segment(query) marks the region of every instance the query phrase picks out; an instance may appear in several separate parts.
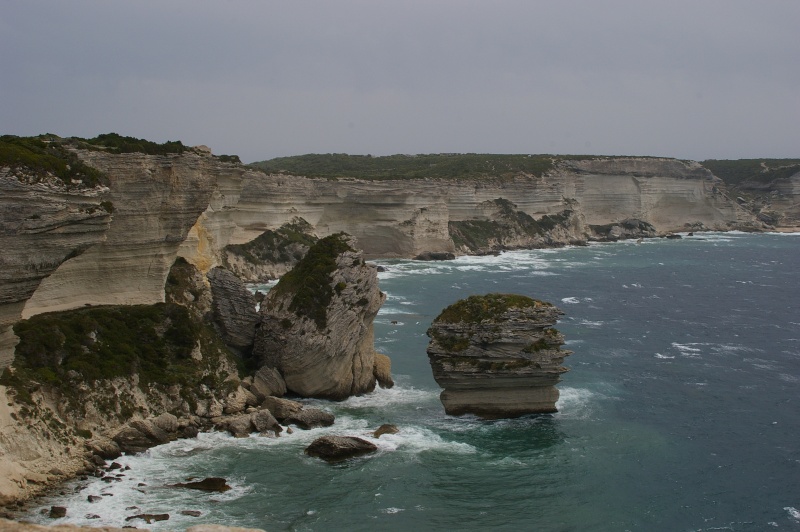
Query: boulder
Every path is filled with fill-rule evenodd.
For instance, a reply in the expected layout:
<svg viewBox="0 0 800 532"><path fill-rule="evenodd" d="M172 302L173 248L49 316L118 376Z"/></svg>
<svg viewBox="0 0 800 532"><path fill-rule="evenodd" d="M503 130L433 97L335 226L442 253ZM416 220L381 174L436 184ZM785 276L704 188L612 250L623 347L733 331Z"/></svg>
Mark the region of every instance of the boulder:
<svg viewBox="0 0 800 532"><path fill-rule="evenodd" d="M302 429L307 430L320 427L325 427L333 425L335 418L333 414L314 408L303 408L302 410L285 418L283 421L286 424L293 424Z"/></svg>
<svg viewBox="0 0 800 532"><path fill-rule="evenodd" d="M270 396L265 398L261 405L263 408L268 409L273 416L278 420L282 422L304 409L302 403L295 401Z"/></svg>
<svg viewBox="0 0 800 532"><path fill-rule="evenodd" d="M121 455L121 451L119 445L114 441L110 439L102 437L97 437L90 440L86 441L85 445L91 453L104 459L115 459Z"/></svg>
<svg viewBox="0 0 800 532"><path fill-rule="evenodd" d="M253 431L251 415L243 414L244 415L232 416L221 419L218 425L226 430L235 437L240 438L249 436Z"/></svg>
<svg viewBox="0 0 800 532"><path fill-rule="evenodd" d="M178 419L175 415L168 413L164 413L160 415L152 418L152 423L157 427L166 433L170 434L178 432Z"/></svg>
<svg viewBox="0 0 800 532"><path fill-rule="evenodd" d="M398 426L391 424L384 424L374 431L373 436L378 439L381 435L388 434L395 434L400 432Z"/></svg>
<svg viewBox="0 0 800 532"><path fill-rule="evenodd" d="M247 405L249 392L240 386L227 396L223 410L223 413L228 414L236 414L244 411Z"/></svg>
<svg viewBox="0 0 800 532"><path fill-rule="evenodd" d="M426 261L436 261L455 260L455 255L450 252L438 252L424 251L413 258L413 260Z"/></svg>
<svg viewBox="0 0 800 532"><path fill-rule="evenodd" d="M167 487L176 487L199 490L201 491L218 492L226 492L232 488L227 483L226 479L221 477L208 477L199 481L194 481L170 485Z"/></svg>
<svg viewBox="0 0 800 532"><path fill-rule="evenodd" d="M277 436L283 431L283 429L275 418L270 412L269 410L263 409L255 412L250 415L252 427L261 434L265 434L270 432Z"/></svg>
<svg viewBox="0 0 800 532"><path fill-rule="evenodd" d="M559 395L555 385L567 369L562 366L563 360L572 352L560 349L564 342L563 335L552 327L563 313L552 304L513 294L490 294L483 296L472 296L447 307L433 322L426 334L431 338L427 351L435 379L444 389L440 397L448 415L474 414L484 418L504 418L536 413L555 412Z"/></svg>
<svg viewBox="0 0 800 532"><path fill-rule="evenodd" d="M353 249L353 239L341 233L323 238L311 247L305 257L268 292L261 306L261 323L257 330L253 356L263 366L274 368L283 376L287 390L303 397L314 397L337 400L375 390L373 321L386 296L379 290L376 267L365 263L361 252Z"/></svg>
<svg viewBox="0 0 800 532"><path fill-rule="evenodd" d="M49 512L48 516L53 519L66 517L67 513L67 508L62 506L52 506Z"/></svg>
<svg viewBox="0 0 800 532"><path fill-rule="evenodd" d="M129 521L137 519L145 520L144 521L149 524L153 522L169 520L169 514L165 513L160 514L139 514L127 517L124 521Z"/></svg>
<svg viewBox="0 0 800 532"><path fill-rule="evenodd" d="M280 397L286 393L286 384L283 378L275 368L264 366L258 370L252 378L250 389L252 393L259 401L263 401L266 397L273 396Z"/></svg>
<svg viewBox="0 0 800 532"><path fill-rule="evenodd" d="M328 435L316 439L305 449L305 453L311 456L320 458L326 461L332 462L339 461L371 453L377 450L377 446L368 441L357 437L349 436L340 436Z"/></svg>
<svg viewBox="0 0 800 532"><path fill-rule="evenodd" d="M379 386L386 389L394 387L394 382L391 376L391 360L387 355L376 353L374 363L373 374Z"/></svg>

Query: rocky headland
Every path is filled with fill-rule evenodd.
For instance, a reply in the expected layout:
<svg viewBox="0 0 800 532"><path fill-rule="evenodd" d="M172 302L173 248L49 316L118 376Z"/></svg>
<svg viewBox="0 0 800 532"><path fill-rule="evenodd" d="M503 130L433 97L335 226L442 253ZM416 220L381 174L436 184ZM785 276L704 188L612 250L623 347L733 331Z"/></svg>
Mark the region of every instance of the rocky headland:
<svg viewBox="0 0 800 532"><path fill-rule="evenodd" d="M328 423L325 414L274 402L285 393L339 399L391 383L390 361L372 348L372 320L384 297L366 257L445 258L464 253L496 253L506 249L560 246L596 240L658 236L680 230L761 230L791 220L797 189L784 183L766 199L732 198L723 182L699 163L658 158L541 157L521 170L482 165L479 175L437 172L446 158L460 164L457 156L437 156L413 177L314 175L242 165L235 157L213 155L207 148L171 143L161 145L111 134L90 140L53 137L0 137L0 364L0 392L9 400L0 402L0 502L28 497L51 483L94 468L93 456L112 455L129 444L146 446L214 427L239 435L254 432L276 435L280 425ZM327 275L308 284L291 276L320 239L336 251L324 261ZM255 313L254 301L241 282L281 277L285 279ZM322 292L327 299L323 311L309 300ZM769 200L769 209L753 206ZM793 184L796 175L780 177ZM301 351L322 353L317 359Z"/></svg>
<svg viewBox="0 0 800 532"><path fill-rule="evenodd" d="M571 352L560 349L564 342L563 335L553 328L562 312L553 305L524 296L507 294L490 294L483 296L472 296L447 307L433 322L427 333L430 339L427 351L436 382L444 389L440 397L448 415L474 414L487 419L516 417L527 414L555 412L559 394L555 386L566 369L562 365L564 359Z"/></svg>

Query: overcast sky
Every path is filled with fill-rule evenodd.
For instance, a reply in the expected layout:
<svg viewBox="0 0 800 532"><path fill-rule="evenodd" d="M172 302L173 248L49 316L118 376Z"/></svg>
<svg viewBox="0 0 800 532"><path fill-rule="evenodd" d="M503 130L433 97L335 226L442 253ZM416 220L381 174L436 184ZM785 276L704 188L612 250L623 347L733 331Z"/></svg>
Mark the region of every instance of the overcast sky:
<svg viewBox="0 0 800 532"><path fill-rule="evenodd" d="M337 152L372 154L460 152L655 155L699 160L717 158L800 157L800 1L692 0L688 1L378 0L267 1L204 0L3 0L0 11L0 133L21 135L52 134L87 137L111 131L156 141L180 140L189 145L206 144L217 154L239 154L245 163L286 155Z"/></svg>

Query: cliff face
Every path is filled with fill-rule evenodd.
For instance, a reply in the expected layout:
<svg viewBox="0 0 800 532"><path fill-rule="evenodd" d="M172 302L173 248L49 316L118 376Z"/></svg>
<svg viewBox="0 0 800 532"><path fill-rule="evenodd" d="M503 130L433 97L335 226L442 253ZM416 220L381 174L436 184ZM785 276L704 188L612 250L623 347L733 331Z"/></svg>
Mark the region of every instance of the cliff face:
<svg viewBox="0 0 800 532"><path fill-rule="evenodd" d="M681 230L762 229L757 217L727 196L723 184L697 163L655 158L603 158L560 161L541 177L520 174L512 178L376 180L344 179L333 180L266 174L241 165L224 163L200 150L177 155L110 154L103 151L73 150L80 160L108 175L108 186L68 187L56 179L35 179L0 167L0 242L5 247L0 270L0 368L10 363L16 340L9 325L39 313L89 305L152 303L162 301L165 276L176 256L184 257L204 274L220 264L251 281L284 274L312 242L296 242L288 252L275 248L276 263L258 267L230 249L249 244L270 231L277 233L301 220L310 239L343 231L354 236L366 257L413 257L425 252L480 253L512 248L554 246L596 237L591 228L634 222L652 234ZM794 202L798 178L786 182L782 193L769 195L774 205L788 213L782 220L795 221Z"/></svg>
<svg viewBox="0 0 800 532"><path fill-rule="evenodd" d="M223 211L237 200L244 168L222 163L210 156L197 153L156 156L137 153L114 155L99 151L75 151L81 161L107 174L109 185L92 188L69 186L54 178L36 179L6 168L0 170L0 239L4 249L0 274L0 368L10 364L16 339L9 328L15 321L38 314L90 305L155 303L164 300L164 280L182 245L184 253L207 270L219 263L218 241L225 245L234 224L225 225ZM204 239L193 246L188 236L200 216L213 212L213 221L203 226Z"/></svg>
<svg viewBox="0 0 800 532"><path fill-rule="evenodd" d="M58 179L35 179L30 175L13 172L8 168L0 168L0 245L3 251L0 255L0 368L7 366L13 357L13 348L17 340L10 328L22 315L24 306L45 279L66 261L73 260L92 247L104 241L112 218L107 200L110 191L105 187L85 188L69 187Z"/></svg>
<svg viewBox="0 0 800 532"><path fill-rule="evenodd" d="M318 397L338 400L374 390L376 380L373 321L386 296L378 288L376 268L364 263L361 253L351 247L352 242L340 235L332 235L321 240L311 248L305 258L268 293L261 307L261 323L257 331L253 354L260 364L275 369L283 376L288 390L304 397Z"/></svg>
<svg viewBox="0 0 800 532"><path fill-rule="evenodd" d="M557 215L568 209L573 211L577 220L559 233L542 237L546 245L590 238L586 225L605 225L633 218L651 224L658 233L687 230L761 229L763 225L752 215L727 196L722 182L697 163L655 158L600 158L562 161L542 177L519 175L515 178L374 180L346 179L314 179L296 176L249 173L245 177L240 201L233 214L237 227L231 242L238 243L251 240L267 229L279 227L298 216L308 221L320 237L342 231L354 236L367 257L413 257L425 251L455 251L452 226L463 222L498 221L498 199L513 203L513 209L538 221L546 215ZM519 240L512 232L501 236L514 244Z"/></svg>
<svg viewBox="0 0 800 532"><path fill-rule="evenodd" d="M485 296L473 296L449 306L434 320L427 334L431 339L427 350L435 379L444 389L440 397L446 412L451 415L474 414L486 418L516 417L524 414L555 412L559 395L555 385L567 369L561 366L565 357L571 353L560 348L564 341L563 336L552 327L562 313L553 305L523 296L503 294L490 294Z"/></svg>

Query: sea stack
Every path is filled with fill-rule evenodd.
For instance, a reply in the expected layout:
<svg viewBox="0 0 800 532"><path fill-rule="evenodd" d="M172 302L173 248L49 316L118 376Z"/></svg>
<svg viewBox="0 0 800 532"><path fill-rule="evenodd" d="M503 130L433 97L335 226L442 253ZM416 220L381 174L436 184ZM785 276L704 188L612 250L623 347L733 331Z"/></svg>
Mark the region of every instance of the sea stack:
<svg viewBox="0 0 800 532"><path fill-rule="evenodd" d="M474 414L486 419L509 418L536 413L549 413L557 411L555 404L560 394L554 385L559 382L561 374L569 370L562 366L563 360L572 352L560 349L564 342L564 336L553 328L562 312L552 304L521 295L503 294L490 294L482 296L472 296L447 307L433 322L427 333L431 340L427 350L435 380L444 389L440 397L448 415Z"/></svg>
<svg viewBox="0 0 800 532"><path fill-rule="evenodd" d="M287 390L300 396L341 400L351 396L372 391L376 384L376 354L374 348L373 320L387 296L379 290L376 267L365 263L360 252L354 248L352 238L344 234L336 234L321 239L309 249L307 254L266 296L261 306L261 321L257 331L253 354L258 364L276 369L285 381ZM384 371L380 373L383 385L389 362L380 357Z"/></svg>

